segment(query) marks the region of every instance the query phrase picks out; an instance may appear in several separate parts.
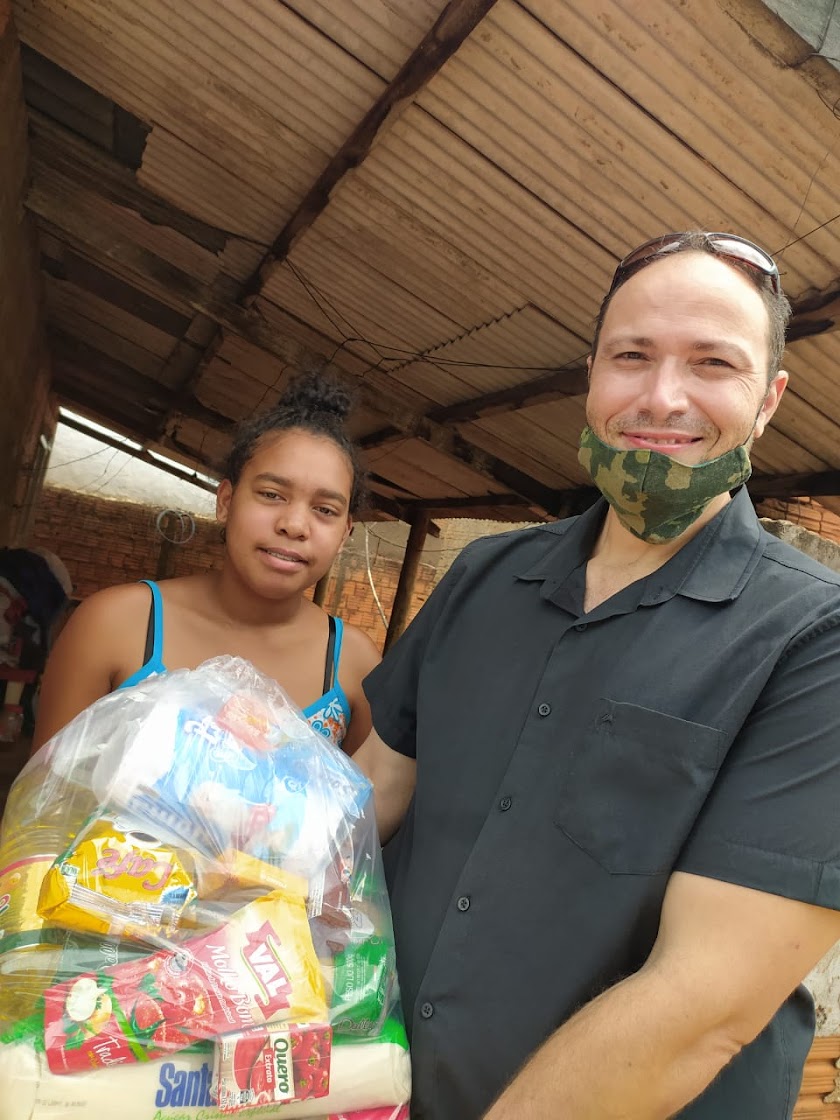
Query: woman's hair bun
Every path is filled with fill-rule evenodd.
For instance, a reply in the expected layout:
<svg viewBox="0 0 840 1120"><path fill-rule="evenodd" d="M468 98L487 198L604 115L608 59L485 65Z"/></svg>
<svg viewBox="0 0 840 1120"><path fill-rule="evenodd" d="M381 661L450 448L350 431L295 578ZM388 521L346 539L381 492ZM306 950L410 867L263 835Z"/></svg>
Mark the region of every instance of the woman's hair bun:
<svg viewBox="0 0 840 1120"><path fill-rule="evenodd" d="M303 423L315 416L330 416L340 425L352 411L353 399L349 389L332 376L313 372L306 372L297 375L287 384L278 401L276 408L285 412L297 415Z"/></svg>

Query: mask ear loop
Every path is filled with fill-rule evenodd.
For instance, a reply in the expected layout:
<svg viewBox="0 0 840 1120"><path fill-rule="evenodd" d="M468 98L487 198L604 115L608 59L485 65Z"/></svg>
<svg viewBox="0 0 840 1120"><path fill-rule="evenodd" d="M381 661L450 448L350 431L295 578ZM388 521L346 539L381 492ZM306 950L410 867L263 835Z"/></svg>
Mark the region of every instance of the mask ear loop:
<svg viewBox="0 0 840 1120"><path fill-rule="evenodd" d="M760 417L769 396L770 390L770 386L768 386L764 396L755 415L754 421L749 433L746 438L738 447L746 448L749 443L755 437L755 433L759 417Z"/></svg>

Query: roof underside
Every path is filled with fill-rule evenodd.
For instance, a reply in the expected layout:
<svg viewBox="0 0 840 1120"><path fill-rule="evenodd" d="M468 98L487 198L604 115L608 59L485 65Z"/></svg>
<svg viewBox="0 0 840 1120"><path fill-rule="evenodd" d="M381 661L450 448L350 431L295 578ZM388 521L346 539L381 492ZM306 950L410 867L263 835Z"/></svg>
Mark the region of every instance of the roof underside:
<svg viewBox="0 0 840 1120"><path fill-rule="evenodd" d="M520 521L570 512L591 498L575 455L583 420L584 362L596 307L616 262L630 247L667 228L733 229L779 252L784 284L797 309L787 359L793 383L772 426L754 449L753 494L840 494L840 268L840 74L756 0L450 0L73 0L18 0L15 10L29 111L32 183L27 204L38 220L55 386L66 403L206 472L220 470L235 421L272 404L295 369L334 367L356 383L360 404L352 427L362 443L381 515L410 517L412 510Z"/></svg>

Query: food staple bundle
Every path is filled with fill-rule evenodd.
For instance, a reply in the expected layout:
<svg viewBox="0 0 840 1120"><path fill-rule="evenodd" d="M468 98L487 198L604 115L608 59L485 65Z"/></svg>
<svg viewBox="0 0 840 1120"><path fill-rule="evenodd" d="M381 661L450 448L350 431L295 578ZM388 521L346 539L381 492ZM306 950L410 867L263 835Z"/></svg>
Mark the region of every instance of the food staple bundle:
<svg viewBox="0 0 840 1120"><path fill-rule="evenodd" d="M79 1120L119 1114L122 1120L211 1120L237 1113L250 1117L344 1117L348 1120L406 1120L410 1070L394 961L393 935L369 783L351 760L311 727L278 686L241 659L217 657L197 669L158 676L96 702L44 746L22 772L11 792L0 836L0 1120L45 1120L72 1115Z"/></svg>

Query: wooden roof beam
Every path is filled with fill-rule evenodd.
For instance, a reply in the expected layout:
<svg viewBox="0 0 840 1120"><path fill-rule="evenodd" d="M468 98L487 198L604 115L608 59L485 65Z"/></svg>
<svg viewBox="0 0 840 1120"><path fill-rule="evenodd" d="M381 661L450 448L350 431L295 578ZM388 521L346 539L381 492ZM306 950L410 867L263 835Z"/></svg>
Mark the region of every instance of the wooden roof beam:
<svg viewBox="0 0 840 1120"><path fill-rule="evenodd" d="M329 365L325 357L282 335L255 311L208 296L202 284L144 247L113 234L105 226L91 225L84 214L74 209L72 197L57 199L36 185L30 192L26 203L31 211L48 221L98 262L112 260L151 283L166 290L227 329L295 367L329 370L340 377L347 377L346 373ZM456 432L404 407L398 396L379 386L375 388L357 380L357 394L361 401L402 433L419 439L443 453L466 464L479 475L521 494L543 512L553 515L562 493L548 487L470 443ZM232 426L232 422L215 414L215 420L190 392L172 392L156 382L150 382L157 399L168 393L171 410L194 415L212 427L221 420Z"/></svg>
<svg viewBox="0 0 840 1120"><path fill-rule="evenodd" d="M60 260L41 252L41 268L48 275L57 280L68 283L93 295L172 336L172 345L189 328L190 319L107 270L86 259L67 247L63 247Z"/></svg>
<svg viewBox="0 0 840 1120"><path fill-rule="evenodd" d="M114 395L118 395L118 389L123 388L131 399L141 403L151 425L155 416L175 408L183 414L216 431L229 434L236 425L233 420L204 405L193 396L187 401L164 385L64 331L53 327L48 329L48 340L56 369L56 383L65 388L74 380L92 389L102 377L106 378ZM138 424L130 427L148 439L153 438L150 429L141 423L142 418L137 416Z"/></svg>
<svg viewBox="0 0 840 1120"><path fill-rule="evenodd" d="M571 396L581 395L587 391L588 384L585 364L559 370L541 378L519 385L475 397L450 405L436 407L427 413L428 418L442 425L455 425L472 421L501 413L511 412ZM402 436L400 430L388 425L363 437L358 443L362 449L378 448Z"/></svg>
<svg viewBox="0 0 840 1120"><path fill-rule="evenodd" d="M775 477L759 476L752 476L747 484L747 488L753 500L761 500L771 498L785 499L795 497L840 496L840 470L828 470L821 472L807 473Z"/></svg>
<svg viewBox="0 0 840 1120"><path fill-rule="evenodd" d="M447 496L429 499L411 499L402 504L407 511L418 509L453 512L481 508L527 508L529 503L522 495L511 493L500 494L495 493L482 495L470 495L458 497Z"/></svg>
<svg viewBox="0 0 840 1120"><path fill-rule="evenodd" d="M145 446L139 449L128 447L117 436L111 437L104 433L94 431L82 423L77 422L71 417L64 415L59 418L60 423L78 432L101 442L134 458L157 468L182 481L186 481L210 493L216 494L216 484L208 482L198 476L199 465L204 473L205 467L193 456L194 465L191 467L185 464L183 471L157 459ZM186 472L193 470L193 478Z"/></svg>
<svg viewBox="0 0 840 1120"><path fill-rule="evenodd" d="M364 161L377 139L393 122L396 117L439 71L494 6L496 0L449 0L436 21L319 176L258 267L242 288L241 301L247 304L257 297L273 273L286 258L296 242L311 226L328 205L332 193L344 177Z"/></svg>
<svg viewBox="0 0 840 1120"><path fill-rule="evenodd" d="M560 369L545 376L522 384L485 394L457 403L432 409L428 414L431 419L443 424L453 424L471 421L501 413L510 412L571 396L584 394L588 387L586 365L576 365L565 369Z"/></svg>
<svg viewBox="0 0 840 1120"><path fill-rule="evenodd" d="M345 176L363 162L379 137L408 103L438 72L494 5L497 0L449 0L435 23L335 154L313 184L252 274L240 286L236 302L248 308L260 294L273 273L287 257L296 241L311 227L328 205L333 192ZM181 382L182 389L188 390L198 378L203 367L215 353L218 343L218 330L186 365L186 371Z"/></svg>

